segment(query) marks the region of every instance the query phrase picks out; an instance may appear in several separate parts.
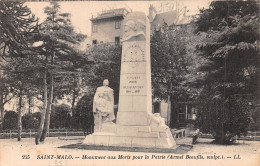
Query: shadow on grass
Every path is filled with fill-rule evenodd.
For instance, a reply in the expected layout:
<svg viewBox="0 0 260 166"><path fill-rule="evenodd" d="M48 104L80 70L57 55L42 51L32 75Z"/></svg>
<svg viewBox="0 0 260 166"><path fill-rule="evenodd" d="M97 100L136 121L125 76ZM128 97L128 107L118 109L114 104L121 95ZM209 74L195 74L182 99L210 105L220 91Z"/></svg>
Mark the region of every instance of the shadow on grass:
<svg viewBox="0 0 260 166"><path fill-rule="evenodd" d="M143 148L137 147L133 148L127 147L122 147L106 146L88 145L83 144L79 143L78 144L64 145L66 146L57 147L60 148L77 149L92 150L112 151L120 151L137 152L154 153L169 153L182 154L186 153L192 149L194 147L191 145L187 145L183 144L179 145L174 148L170 149L158 148Z"/></svg>

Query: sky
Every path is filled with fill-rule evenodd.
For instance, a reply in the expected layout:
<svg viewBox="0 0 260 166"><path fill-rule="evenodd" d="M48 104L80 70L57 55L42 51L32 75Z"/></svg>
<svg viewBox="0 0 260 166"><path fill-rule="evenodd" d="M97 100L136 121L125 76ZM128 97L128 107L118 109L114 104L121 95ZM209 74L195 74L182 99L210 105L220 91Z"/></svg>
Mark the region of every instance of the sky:
<svg viewBox="0 0 260 166"><path fill-rule="evenodd" d="M71 13L71 18L72 24L75 28L76 31L90 36L91 32L91 25L90 18L98 12L102 12L102 10L106 10L119 8L124 7L130 8L133 12L137 11L141 11L148 15L149 7L152 4L159 12L161 6L167 6L164 4L168 4L168 6L175 8L176 6L176 1L59 1L61 8L61 12ZM190 1L186 0L178 0L177 3L179 7L177 8L182 9L185 5L187 8L187 15L193 15L199 13L199 9L204 8L208 8L211 0L194 0ZM48 2L26 2L25 5L27 5L35 16L39 18L40 22L44 21L45 17L44 10L45 7L51 4Z"/></svg>

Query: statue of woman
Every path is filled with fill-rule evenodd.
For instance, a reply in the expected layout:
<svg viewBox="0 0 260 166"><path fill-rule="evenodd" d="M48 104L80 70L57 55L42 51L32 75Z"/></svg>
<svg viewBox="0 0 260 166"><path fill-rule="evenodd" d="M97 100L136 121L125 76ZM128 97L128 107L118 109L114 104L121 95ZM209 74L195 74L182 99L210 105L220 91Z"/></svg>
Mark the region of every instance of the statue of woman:
<svg viewBox="0 0 260 166"><path fill-rule="evenodd" d="M103 86L102 87L98 87L95 94L93 104L93 108L95 127L95 131L100 131L102 128L102 123L112 123L112 119L113 121L115 119L114 110L114 98L113 89L112 89L108 87L109 83L109 82L106 78L103 82Z"/></svg>

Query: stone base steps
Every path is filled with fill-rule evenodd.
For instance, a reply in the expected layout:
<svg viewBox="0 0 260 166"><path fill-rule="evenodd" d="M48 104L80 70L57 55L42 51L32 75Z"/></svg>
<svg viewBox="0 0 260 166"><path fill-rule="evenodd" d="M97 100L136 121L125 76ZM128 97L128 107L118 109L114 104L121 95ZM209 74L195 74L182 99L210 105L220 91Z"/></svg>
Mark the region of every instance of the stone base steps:
<svg viewBox="0 0 260 166"><path fill-rule="evenodd" d="M84 139L83 144L90 145L116 146L121 147L133 147L154 148L173 148L177 145L173 137L169 128L165 126L157 126L159 127L151 126L126 126L114 125L110 127L112 127L113 129L109 129L109 131L114 131L116 132L95 131L93 134L89 135ZM105 126L106 130L107 131L109 127Z"/></svg>

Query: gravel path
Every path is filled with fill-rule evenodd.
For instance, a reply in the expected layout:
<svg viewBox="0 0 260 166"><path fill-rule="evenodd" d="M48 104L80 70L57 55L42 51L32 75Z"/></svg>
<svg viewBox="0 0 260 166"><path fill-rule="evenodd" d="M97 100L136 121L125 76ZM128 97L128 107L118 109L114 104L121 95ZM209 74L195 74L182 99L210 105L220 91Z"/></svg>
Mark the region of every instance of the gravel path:
<svg viewBox="0 0 260 166"><path fill-rule="evenodd" d="M46 138L45 144L35 145L34 143L34 139L26 138L19 142L15 139L0 139L0 165L6 165L10 166L17 165L35 166L46 165L64 166L77 165L94 165L92 166L104 165L108 166L121 165L125 166L128 165L161 165L188 166L192 165L223 166L238 166L242 165L249 166L259 165L260 161L260 153L259 148L260 142L254 141L241 141L236 145L227 145L229 146L211 144L212 139L207 139L199 138L197 144L195 144L191 150L184 154L166 153L150 153L136 152L114 151L101 151L80 149L76 149L57 148L62 146L81 143L81 139L71 137L70 139L59 139L55 137ZM178 144L189 144L190 141L188 137L187 139L177 141ZM149 160L145 159L149 156Z"/></svg>

